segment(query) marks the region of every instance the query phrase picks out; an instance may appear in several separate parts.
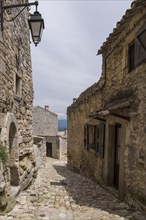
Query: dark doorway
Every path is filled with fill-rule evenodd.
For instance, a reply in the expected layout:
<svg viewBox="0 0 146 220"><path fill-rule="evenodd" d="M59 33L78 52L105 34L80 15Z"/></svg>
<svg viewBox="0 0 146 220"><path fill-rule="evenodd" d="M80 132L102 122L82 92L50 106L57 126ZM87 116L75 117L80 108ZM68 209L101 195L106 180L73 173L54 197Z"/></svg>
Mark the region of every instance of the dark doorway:
<svg viewBox="0 0 146 220"><path fill-rule="evenodd" d="M11 178L10 180L11 186L18 186L19 184L19 173L18 168L15 163L16 160L18 160L18 141L16 125L12 122L10 125L9 132L9 148L10 162L10 166L9 164L10 170L10 174Z"/></svg>
<svg viewBox="0 0 146 220"><path fill-rule="evenodd" d="M52 143L48 142L46 144L46 156L48 157L52 157Z"/></svg>
<svg viewBox="0 0 146 220"><path fill-rule="evenodd" d="M116 189L119 189L119 177L120 161L120 157L121 141L121 126L120 124L116 124L115 127L115 151L114 166L114 181L113 183L115 184L113 184Z"/></svg>

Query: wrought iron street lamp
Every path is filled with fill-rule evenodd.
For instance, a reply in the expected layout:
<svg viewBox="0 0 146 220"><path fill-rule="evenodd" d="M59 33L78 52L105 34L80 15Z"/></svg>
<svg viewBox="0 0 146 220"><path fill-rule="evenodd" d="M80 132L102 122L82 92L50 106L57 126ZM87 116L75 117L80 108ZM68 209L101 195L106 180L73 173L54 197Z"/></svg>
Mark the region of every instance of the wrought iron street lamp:
<svg viewBox="0 0 146 220"><path fill-rule="evenodd" d="M36 47L37 45L41 40L42 34L44 27L44 20L42 18L41 14L37 11L35 11L34 14L31 14L29 20L28 19L29 26L31 33L33 41L35 45Z"/></svg>
<svg viewBox="0 0 146 220"><path fill-rule="evenodd" d="M14 8L23 7L21 11L11 20L8 21L12 21L16 19L23 10L27 7L34 5L36 6L36 12L35 10L34 14L30 14L30 16L28 20L29 27L31 32L32 39L36 47L41 40L42 34L44 27L44 20L41 15L37 10L38 5L38 1L37 1L30 3L17 4L11 5L3 5L3 0L0 0L1 1L0 8L1 30L3 31L4 18L3 20L4 12L5 10Z"/></svg>

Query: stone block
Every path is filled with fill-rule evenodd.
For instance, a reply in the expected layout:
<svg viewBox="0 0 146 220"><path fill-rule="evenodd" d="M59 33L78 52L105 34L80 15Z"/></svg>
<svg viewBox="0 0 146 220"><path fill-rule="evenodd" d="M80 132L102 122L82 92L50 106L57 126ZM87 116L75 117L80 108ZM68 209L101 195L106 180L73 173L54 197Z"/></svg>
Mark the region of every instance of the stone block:
<svg viewBox="0 0 146 220"><path fill-rule="evenodd" d="M27 188L31 182L33 178L33 172L29 173L21 184L20 183L21 190L23 190Z"/></svg>
<svg viewBox="0 0 146 220"><path fill-rule="evenodd" d="M27 171L25 171L27 170L23 171L23 173L21 177L20 182L21 183L24 181L27 176Z"/></svg>
<svg viewBox="0 0 146 220"><path fill-rule="evenodd" d="M6 196L4 195L5 196L0 196L0 210L2 210L3 211L6 207L8 203L7 200Z"/></svg>
<svg viewBox="0 0 146 220"><path fill-rule="evenodd" d="M24 170L26 169L26 164L24 160L21 160L19 163L20 167Z"/></svg>
<svg viewBox="0 0 146 220"><path fill-rule="evenodd" d="M0 185L0 193L4 191L5 187L5 182L1 182Z"/></svg>
<svg viewBox="0 0 146 220"><path fill-rule="evenodd" d="M0 72L4 74L6 74L6 65L4 61L5 60L0 59Z"/></svg>
<svg viewBox="0 0 146 220"><path fill-rule="evenodd" d="M5 182L3 174L1 170L0 171L0 193L4 191L5 186Z"/></svg>

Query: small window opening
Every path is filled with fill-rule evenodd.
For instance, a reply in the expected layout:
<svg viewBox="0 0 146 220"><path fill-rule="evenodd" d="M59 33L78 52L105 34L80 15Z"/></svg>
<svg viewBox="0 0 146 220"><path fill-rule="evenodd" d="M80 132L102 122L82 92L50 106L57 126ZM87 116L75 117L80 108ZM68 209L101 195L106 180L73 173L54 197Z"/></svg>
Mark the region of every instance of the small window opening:
<svg viewBox="0 0 146 220"><path fill-rule="evenodd" d="M21 79L16 73L16 77L15 88L16 95L20 96L21 92Z"/></svg>
<svg viewBox="0 0 146 220"><path fill-rule="evenodd" d="M135 67L135 42L133 42L129 45L128 54L128 66L129 72L132 71Z"/></svg>

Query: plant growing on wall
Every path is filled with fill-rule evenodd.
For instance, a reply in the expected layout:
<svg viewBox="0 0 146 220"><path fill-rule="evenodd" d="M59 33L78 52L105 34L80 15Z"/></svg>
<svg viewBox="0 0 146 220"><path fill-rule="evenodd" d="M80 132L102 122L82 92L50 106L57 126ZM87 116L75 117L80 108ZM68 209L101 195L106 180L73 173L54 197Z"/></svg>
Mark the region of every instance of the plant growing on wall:
<svg viewBox="0 0 146 220"><path fill-rule="evenodd" d="M0 160L3 164L7 164L6 163L8 160L8 155L6 147L1 143L0 144Z"/></svg>

